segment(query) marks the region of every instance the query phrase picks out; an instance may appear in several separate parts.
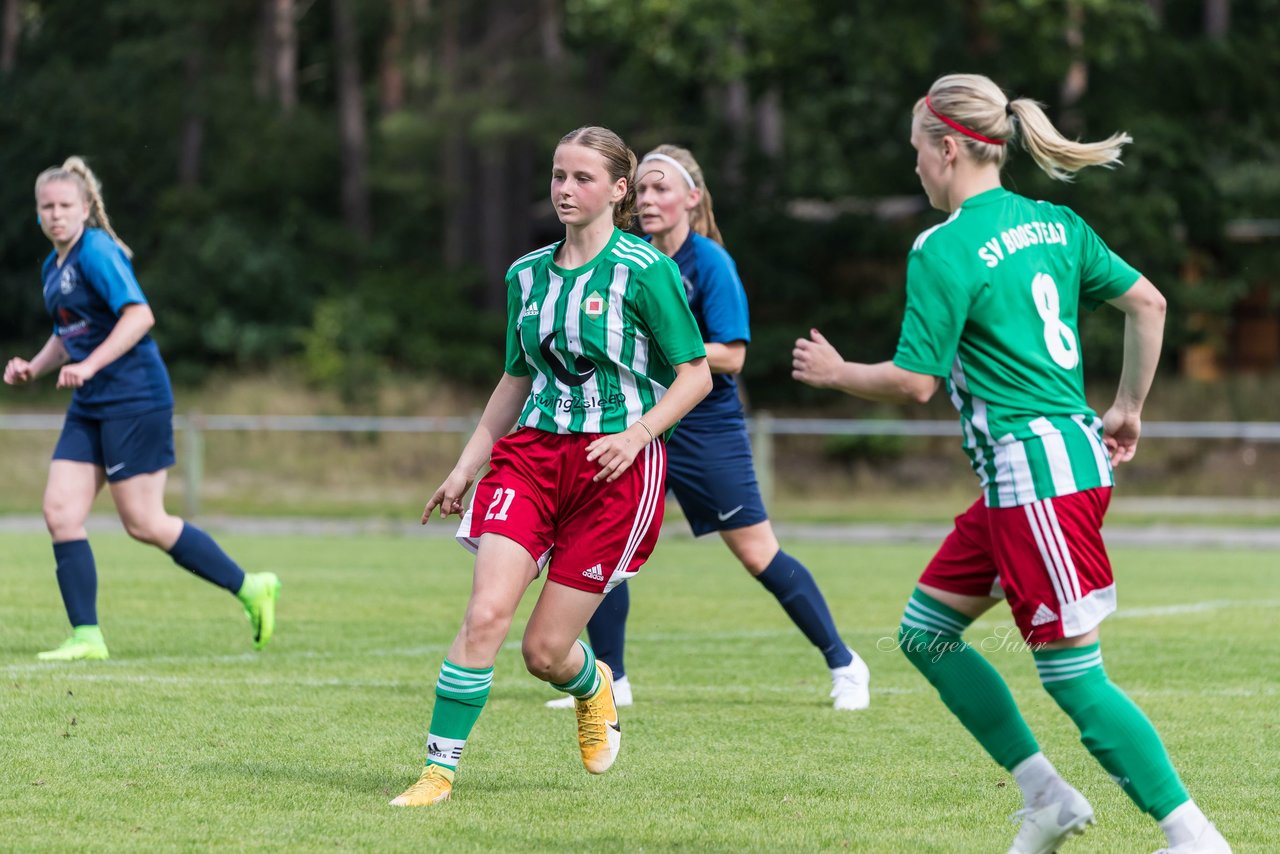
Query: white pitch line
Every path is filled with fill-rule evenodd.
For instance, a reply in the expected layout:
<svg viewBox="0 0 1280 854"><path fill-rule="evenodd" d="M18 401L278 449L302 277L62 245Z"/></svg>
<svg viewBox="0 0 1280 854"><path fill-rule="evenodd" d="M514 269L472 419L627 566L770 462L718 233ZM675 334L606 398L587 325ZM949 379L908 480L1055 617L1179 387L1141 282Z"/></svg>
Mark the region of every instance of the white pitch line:
<svg viewBox="0 0 1280 854"><path fill-rule="evenodd" d="M335 678L256 678L247 680L118 673L67 673L59 677L75 682L200 686L234 686L257 685L267 687L293 686L310 688L367 689L423 689L427 683L378 680L350 680ZM686 684L679 686L661 686L645 684L644 693L647 698L669 701L698 696L770 696L803 698L808 692L803 686L795 687L780 685L755 686L698 684ZM1202 698L1206 697L1251 698L1280 696L1280 686L1266 686L1258 688L1229 687L1225 688L1202 687L1193 689L1126 688L1126 692L1134 697L1157 698ZM871 693L877 695L908 695L933 694L932 689L924 687L872 686ZM522 695L530 685L519 685ZM826 691L823 685L813 689L820 693ZM509 694L505 699L521 699Z"/></svg>
<svg viewBox="0 0 1280 854"><path fill-rule="evenodd" d="M1195 614L1227 609L1248 609L1252 608L1273 609L1280 606L1280 600L1212 600L1204 602L1120 609L1111 616L1115 618L1134 618L1168 616L1176 616L1186 614Z"/></svg>
<svg viewBox="0 0 1280 854"><path fill-rule="evenodd" d="M162 656L94 662L92 667L117 669L200 662L204 664L239 664L272 660L350 660L365 657L416 658L438 654L448 649L449 643L441 643L351 652L324 652L313 650L209 656ZM1119 609L1108 619L1124 619L1194 615L1224 610L1274 609L1280 607L1280 600L1211 600L1202 602ZM632 641L655 643L693 643L789 638L795 633L789 629L779 629L700 634L685 634L662 632L632 634ZM78 677L65 662L40 662L25 664L9 664L4 667L9 675L46 672ZM899 625L871 627L852 627L858 635L896 636ZM971 624L971 628L980 630L1009 625L1008 620L981 619ZM519 649L522 643L518 638L503 643L503 650Z"/></svg>
<svg viewBox="0 0 1280 854"><path fill-rule="evenodd" d="M121 673L69 673L58 674L58 678L76 682L147 684L207 686L234 686L257 685L269 687L276 686L293 686L315 688L333 687L340 688L418 688L423 683L413 682L369 680L348 680L337 678L258 677L247 679L240 679Z"/></svg>

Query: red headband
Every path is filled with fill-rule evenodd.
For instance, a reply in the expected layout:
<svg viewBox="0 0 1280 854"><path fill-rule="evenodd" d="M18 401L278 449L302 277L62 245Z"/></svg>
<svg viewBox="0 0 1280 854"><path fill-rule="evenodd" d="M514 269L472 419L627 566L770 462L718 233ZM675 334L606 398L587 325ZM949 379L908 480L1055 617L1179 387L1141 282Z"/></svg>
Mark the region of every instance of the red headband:
<svg viewBox="0 0 1280 854"><path fill-rule="evenodd" d="M1005 140L991 138L981 134L941 114L932 104L930 97L926 94L925 102L929 110L941 121L953 129L966 136L986 143L1001 146L1006 144Z"/></svg>

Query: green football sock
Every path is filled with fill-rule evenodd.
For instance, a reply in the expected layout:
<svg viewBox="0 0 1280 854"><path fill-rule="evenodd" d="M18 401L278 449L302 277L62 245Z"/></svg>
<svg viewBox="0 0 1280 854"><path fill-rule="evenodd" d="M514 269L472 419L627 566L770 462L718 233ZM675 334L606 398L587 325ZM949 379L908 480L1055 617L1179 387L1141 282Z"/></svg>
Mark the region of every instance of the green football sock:
<svg viewBox="0 0 1280 854"><path fill-rule="evenodd" d="M1021 715L1003 679L987 660L960 637L973 620L917 589L907 604L899 634L900 647L908 659L938 691L943 702L997 763L1009 770L1039 751L1036 740Z"/></svg>
<svg viewBox="0 0 1280 854"><path fill-rule="evenodd" d="M436 687L436 700L429 729L426 764L435 764L451 770L456 769L466 741L488 698L493 680L493 668L473 669L454 664L446 659L442 664Z"/></svg>
<svg viewBox="0 0 1280 854"><path fill-rule="evenodd" d="M581 640L577 640L578 645L584 650L585 658L583 666L577 675L567 683L559 684L551 683L551 687L580 699L593 696L600 689L600 675L596 665L596 657L591 647Z"/></svg>
<svg viewBox="0 0 1280 854"><path fill-rule="evenodd" d="M1099 644L1084 647L1036 651L1034 657L1044 687L1080 730L1082 743L1141 810L1160 820L1189 799L1154 726L1128 696L1110 681L1104 669Z"/></svg>

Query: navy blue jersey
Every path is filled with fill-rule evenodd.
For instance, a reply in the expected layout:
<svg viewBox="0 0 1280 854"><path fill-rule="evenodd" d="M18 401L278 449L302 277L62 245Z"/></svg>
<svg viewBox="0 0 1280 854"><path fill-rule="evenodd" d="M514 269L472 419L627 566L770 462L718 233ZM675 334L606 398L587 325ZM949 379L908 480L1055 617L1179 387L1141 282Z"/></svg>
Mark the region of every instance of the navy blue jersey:
<svg viewBox="0 0 1280 854"><path fill-rule="evenodd" d="M689 304L704 342L725 344L750 341L749 317L745 291L732 258L724 248L713 240L691 231L689 237L673 257L680 271ZM681 423L718 420L726 416L742 415L735 376L726 374L713 374L713 390L683 418Z"/></svg>
<svg viewBox="0 0 1280 854"><path fill-rule="evenodd" d="M42 272L45 305L54 321L54 330L73 362L83 361L110 335L125 305L147 304L129 260L117 243L101 229L87 228L59 266L55 251L45 261ZM168 374L155 342L147 335L115 361L99 370L94 377L74 392L69 412L93 418L118 418L174 406Z"/></svg>

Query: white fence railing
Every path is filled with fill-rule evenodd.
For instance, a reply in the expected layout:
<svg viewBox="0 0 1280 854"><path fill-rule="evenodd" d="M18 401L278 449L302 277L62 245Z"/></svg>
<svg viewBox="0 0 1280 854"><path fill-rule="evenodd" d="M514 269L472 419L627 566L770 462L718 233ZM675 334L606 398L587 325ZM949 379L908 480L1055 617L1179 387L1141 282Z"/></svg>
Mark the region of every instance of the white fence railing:
<svg viewBox="0 0 1280 854"><path fill-rule="evenodd" d="M370 416L291 416L205 415L175 415L174 426L184 436L181 463L184 485L184 510L187 516L199 515L204 465L204 432L250 432L403 433L468 435L474 428L477 416L435 416L413 417ZM767 503L772 494L774 465L774 437L787 435L850 436L960 437L956 420L912 420L779 418L764 412L748 419L759 482ZM1143 424L1143 438L1236 440L1265 443L1280 442L1280 422L1200 422L1148 421ZM56 431L61 430L64 416L48 414L0 414L0 432L17 430Z"/></svg>

